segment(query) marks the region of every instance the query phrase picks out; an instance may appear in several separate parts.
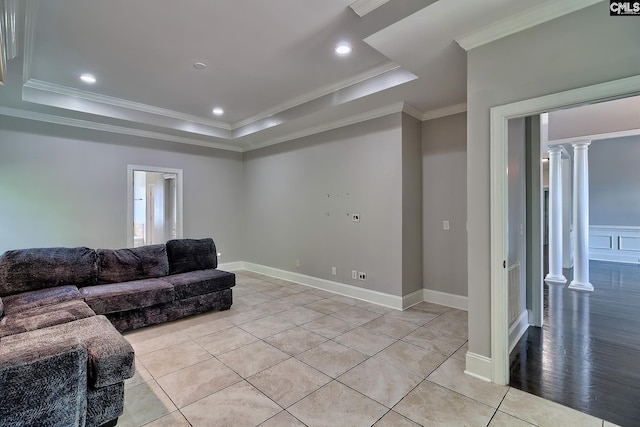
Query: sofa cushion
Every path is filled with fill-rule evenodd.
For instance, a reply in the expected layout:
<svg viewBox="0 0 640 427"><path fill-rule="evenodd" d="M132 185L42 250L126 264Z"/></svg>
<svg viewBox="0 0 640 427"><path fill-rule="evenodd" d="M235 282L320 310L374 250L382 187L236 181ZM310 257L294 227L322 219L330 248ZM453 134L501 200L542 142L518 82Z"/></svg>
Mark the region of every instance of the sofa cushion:
<svg viewBox="0 0 640 427"><path fill-rule="evenodd" d="M173 301L174 299L174 289L171 284L161 279L145 279L134 281L85 287L79 290L88 305L98 314L104 314L140 308Z"/></svg>
<svg viewBox="0 0 640 427"><path fill-rule="evenodd" d="M28 292L21 293L4 297L3 299L5 306L5 315L11 315L38 307L56 304L67 301L76 300L83 300L82 296L76 287L68 285L66 286L55 287Z"/></svg>
<svg viewBox="0 0 640 427"><path fill-rule="evenodd" d="M0 297L18 293L59 286L70 285L84 286L97 283L97 271L96 254L94 250L84 247L76 248L41 248L14 250L7 251L0 256Z"/></svg>
<svg viewBox="0 0 640 427"><path fill-rule="evenodd" d="M166 246L162 244L160 245L152 245L135 248L119 249L115 250L107 249L97 249L98 265L98 283L117 283L143 279L160 277L168 275L169 269Z"/></svg>
<svg viewBox="0 0 640 427"><path fill-rule="evenodd" d="M131 346L104 316L98 315L36 330L8 336L1 339L3 348L24 349L33 353L35 348L44 351L70 338L76 338L88 351L88 373L89 385L96 387L102 387L116 384L134 375L134 352Z"/></svg>
<svg viewBox="0 0 640 427"><path fill-rule="evenodd" d="M4 304L2 300L2 298L0 298L0 318L1 320L4 314Z"/></svg>
<svg viewBox="0 0 640 427"><path fill-rule="evenodd" d="M199 270L168 276L162 279L170 283L174 286L176 300L188 298L194 296L206 294L235 286L235 274L215 269L209 269L207 270Z"/></svg>
<svg viewBox="0 0 640 427"><path fill-rule="evenodd" d="M6 316L0 320L0 337L11 335L43 328L84 318L96 315L83 300L72 300L56 304L41 306Z"/></svg>
<svg viewBox="0 0 640 427"><path fill-rule="evenodd" d="M217 253L214 241L210 238L204 239L185 239L169 240L166 244L167 252L169 263L169 274L178 274L197 270L212 269L217 268Z"/></svg>

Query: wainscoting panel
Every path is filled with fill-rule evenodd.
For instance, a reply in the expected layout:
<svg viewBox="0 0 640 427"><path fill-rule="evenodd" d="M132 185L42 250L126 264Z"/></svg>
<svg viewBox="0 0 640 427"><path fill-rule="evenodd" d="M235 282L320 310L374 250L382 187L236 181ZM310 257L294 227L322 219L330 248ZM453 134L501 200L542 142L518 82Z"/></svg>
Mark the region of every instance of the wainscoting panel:
<svg viewBox="0 0 640 427"><path fill-rule="evenodd" d="M597 225L590 226L589 245L590 259L595 260L640 264L640 227L632 227Z"/></svg>

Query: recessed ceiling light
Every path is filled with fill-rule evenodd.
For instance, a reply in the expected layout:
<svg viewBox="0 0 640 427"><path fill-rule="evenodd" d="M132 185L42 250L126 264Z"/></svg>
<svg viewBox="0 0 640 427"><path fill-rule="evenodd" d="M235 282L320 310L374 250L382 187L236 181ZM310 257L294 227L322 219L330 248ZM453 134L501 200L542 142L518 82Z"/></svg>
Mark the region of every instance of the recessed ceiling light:
<svg viewBox="0 0 640 427"><path fill-rule="evenodd" d="M88 84L92 84L96 83L96 79L94 75L87 73L80 75L80 78L83 82Z"/></svg>
<svg viewBox="0 0 640 427"><path fill-rule="evenodd" d="M223 109L219 107L215 107L212 111L214 115L220 116L224 114L224 110Z"/></svg>
<svg viewBox="0 0 640 427"><path fill-rule="evenodd" d="M203 70L207 68L207 65L205 63L201 62L195 62L193 65L194 68L199 70Z"/></svg>
<svg viewBox="0 0 640 427"><path fill-rule="evenodd" d="M343 42L338 44L335 48L335 53L340 56L345 56L350 54L352 50L351 44Z"/></svg>

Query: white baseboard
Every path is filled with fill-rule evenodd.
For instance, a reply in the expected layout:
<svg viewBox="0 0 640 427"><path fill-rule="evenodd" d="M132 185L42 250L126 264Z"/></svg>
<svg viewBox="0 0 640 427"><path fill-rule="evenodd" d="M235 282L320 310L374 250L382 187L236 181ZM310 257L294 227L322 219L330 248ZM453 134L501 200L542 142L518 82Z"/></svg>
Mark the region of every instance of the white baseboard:
<svg viewBox="0 0 640 427"><path fill-rule="evenodd" d="M441 305L466 311L468 311L468 297L427 289L423 289L423 301L429 302Z"/></svg>
<svg viewBox="0 0 640 427"><path fill-rule="evenodd" d="M410 294L403 296L402 301L402 309L404 310L423 301L424 301L424 297L423 293L424 289L420 289L420 290L414 292Z"/></svg>
<svg viewBox="0 0 640 427"><path fill-rule="evenodd" d="M529 326L529 312L524 309L518 317L509 328L509 354L511 352L522 336L525 333Z"/></svg>
<svg viewBox="0 0 640 427"><path fill-rule="evenodd" d="M404 300L402 297L388 294L372 290L318 278L275 268L243 261L244 269L257 273L297 283L319 289L380 305L399 310L403 310ZM414 294L410 294L409 297Z"/></svg>
<svg viewBox="0 0 640 427"><path fill-rule="evenodd" d="M487 382L492 382L492 362L491 358L473 353L468 351L466 354L466 368L464 372L469 375Z"/></svg>

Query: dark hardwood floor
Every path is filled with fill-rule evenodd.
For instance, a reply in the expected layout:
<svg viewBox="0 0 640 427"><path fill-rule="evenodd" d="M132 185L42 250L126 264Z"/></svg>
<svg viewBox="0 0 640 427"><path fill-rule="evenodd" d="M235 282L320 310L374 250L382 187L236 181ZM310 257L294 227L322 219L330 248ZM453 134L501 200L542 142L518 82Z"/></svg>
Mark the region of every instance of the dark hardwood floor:
<svg viewBox="0 0 640 427"><path fill-rule="evenodd" d="M563 286L544 284L544 315L545 323L542 328L530 327L520 340L510 355L510 385L517 388L623 426L640 426L640 265L590 261L590 278L595 290L591 292L572 291L566 287L571 279L571 270L563 271L569 282Z"/></svg>

